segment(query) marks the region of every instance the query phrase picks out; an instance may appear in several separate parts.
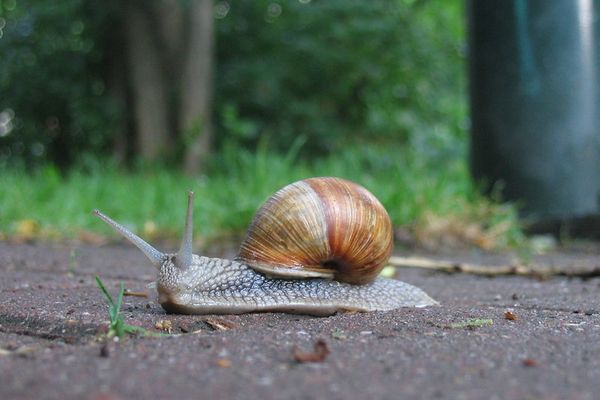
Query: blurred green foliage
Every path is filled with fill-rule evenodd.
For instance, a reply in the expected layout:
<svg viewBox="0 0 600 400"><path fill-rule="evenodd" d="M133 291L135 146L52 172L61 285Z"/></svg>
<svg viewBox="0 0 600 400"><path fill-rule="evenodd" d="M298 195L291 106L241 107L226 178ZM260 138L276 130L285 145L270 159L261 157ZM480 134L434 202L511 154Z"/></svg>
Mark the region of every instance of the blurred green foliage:
<svg viewBox="0 0 600 400"><path fill-rule="evenodd" d="M107 93L106 73L104 60L107 55L107 25L110 21L110 7L96 2L81 0L58 1L53 2L26 0L1 0L0 5L0 66L0 111L4 116L4 128L0 134L0 165L13 164L37 164L50 161L64 167L107 151L107 146L120 120L120 111Z"/></svg>
<svg viewBox="0 0 600 400"><path fill-rule="evenodd" d="M217 39L214 107L217 145L221 149L229 142L252 150L266 139L274 149L287 149L299 138L303 138L302 156L311 156L337 151L343 143L358 137L371 142L413 143L418 151L448 154L457 151L464 156L464 127L466 116L463 64L463 22L461 1L393 0L352 1L346 0L237 0L215 2ZM63 0L51 2L30 0L0 0L0 166L55 163L62 167L85 166L109 155L117 133L127 130L127 109L111 96L110 68L112 59L122 56L117 52L121 25L120 1Z"/></svg>
<svg viewBox="0 0 600 400"><path fill-rule="evenodd" d="M342 0L312 1L253 1L217 2L218 38L217 110L220 124L227 134L242 143L255 143L260 134L267 135L274 145L284 149L299 135L306 139L305 151L335 151L345 140L360 137L375 141L388 140L405 141L412 135L422 135L440 125L448 137L463 137L466 109L464 99L463 47L464 32L461 1L442 2L397 0L354 1Z"/></svg>

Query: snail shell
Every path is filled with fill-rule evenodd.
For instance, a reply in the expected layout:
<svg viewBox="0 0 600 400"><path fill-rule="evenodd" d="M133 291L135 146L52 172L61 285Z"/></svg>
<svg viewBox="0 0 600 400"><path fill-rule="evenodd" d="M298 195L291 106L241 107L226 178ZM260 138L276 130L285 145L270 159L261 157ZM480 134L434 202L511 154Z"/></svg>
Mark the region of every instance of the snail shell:
<svg viewBox="0 0 600 400"><path fill-rule="evenodd" d="M307 278L322 277L355 284L363 284L374 280L389 259L393 246L392 224L386 210L373 194L361 186L347 180L329 177L307 179L290 184L276 192L257 212L248 230L239 252L238 260L267 275L279 278Z"/></svg>

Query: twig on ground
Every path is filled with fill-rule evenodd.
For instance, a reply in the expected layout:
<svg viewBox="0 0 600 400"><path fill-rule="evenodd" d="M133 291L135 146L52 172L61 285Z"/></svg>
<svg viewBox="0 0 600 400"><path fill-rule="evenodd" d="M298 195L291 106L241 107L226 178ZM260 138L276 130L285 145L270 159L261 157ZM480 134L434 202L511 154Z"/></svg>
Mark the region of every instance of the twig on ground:
<svg viewBox="0 0 600 400"><path fill-rule="evenodd" d="M449 273L465 273L486 276L513 275L526 276L538 278L546 278L552 276L560 276L584 278L600 277L600 265L593 268L574 268L570 269L557 267L543 267L532 265L531 266L519 264L503 265L488 265L469 263L455 262L443 260L438 260L421 257L403 257L395 256L390 258L389 264L395 267L427 269Z"/></svg>
<svg viewBox="0 0 600 400"><path fill-rule="evenodd" d="M126 296L136 297L149 298L148 293L144 292L141 292L131 291L127 289L125 289L123 295Z"/></svg>

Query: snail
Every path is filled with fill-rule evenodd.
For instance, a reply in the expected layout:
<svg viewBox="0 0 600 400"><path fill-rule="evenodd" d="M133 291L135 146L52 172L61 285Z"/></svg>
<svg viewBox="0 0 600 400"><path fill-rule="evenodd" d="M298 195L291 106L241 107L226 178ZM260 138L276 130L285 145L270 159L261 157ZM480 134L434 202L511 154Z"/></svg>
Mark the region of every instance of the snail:
<svg viewBox="0 0 600 400"><path fill-rule="evenodd" d="M302 180L288 185L273 194L256 213L241 245L237 258L230 260L192 255L192 225L193 193L189 192L184 235L179 251L172 254L162 253L124 227L97 210L93 212L141 250L158 269L157 287L159 304L168 312L191 314L233 314L268 311L328 315L341 311L363 311L388 310L404 307L424 307L438 303L420 289L400 281L377 276L388 260L393 246L392 226L388 214L377 198L360 185L339 178L321 177Z"/></svg>

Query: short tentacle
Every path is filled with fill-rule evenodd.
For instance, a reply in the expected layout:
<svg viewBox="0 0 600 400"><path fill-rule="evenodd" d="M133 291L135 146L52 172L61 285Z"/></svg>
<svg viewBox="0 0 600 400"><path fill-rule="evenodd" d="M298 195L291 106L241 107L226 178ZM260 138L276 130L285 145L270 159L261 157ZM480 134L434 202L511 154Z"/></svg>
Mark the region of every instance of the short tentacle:
<svg viewBox="0 0 600 400"><path fill-rule="evenodd" d="M194 194L191 190L188 194L188 202L185 226L184 233L181 245L174 262L177 267L182 270L186 269L191 265L192 261L192 252L193 230L193 198Z"/></svg>

